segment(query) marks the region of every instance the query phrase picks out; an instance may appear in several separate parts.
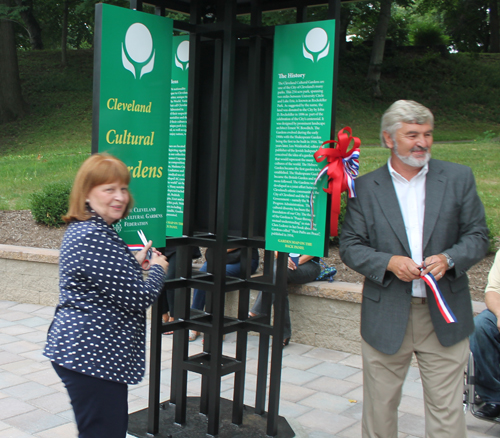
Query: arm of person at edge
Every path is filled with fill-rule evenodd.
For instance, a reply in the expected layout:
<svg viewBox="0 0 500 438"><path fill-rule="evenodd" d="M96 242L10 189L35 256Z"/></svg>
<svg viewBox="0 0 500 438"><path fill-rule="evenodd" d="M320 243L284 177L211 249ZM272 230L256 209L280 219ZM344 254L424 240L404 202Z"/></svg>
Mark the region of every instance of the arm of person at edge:
<svg viewBox="0 0 500 438"><path fill-rule="evenodd" d="M485 294L485 303L488 309L496 316L497 320L497 326L500 332L500 251L498 251L488 277L488 283L486 287Z"/></svg>
<svg viewBox="0 0 500 438"><path fill-rule="evenodd" d="M298 264L301 265L313 259L314 257L315 256L302 255L299 257ZM297 267L290 257L288 257L288 269L292 270L296 270L298 268Z"/></svg>
<svg viewBox="0 0 500 438"><path fill-rule="evenodd" d="M152 248L152 258L151 256L150 265L153 266L157 264L161 266L164 269L165 273L168 267L168 263L165 256L155 248L151 247L153 242L150 240L147 245L146 245L139 251L134 252L134 255L139 264L142 265L142 264L146 258L149 249Z"/></svg>
<svg viewBox="0 0 500 438"><path fill-rule="evenodd" d="M418 264L409 257L381 252L369 246L370 240L361 207L357 198L349 199L340 241L340 254L344 263L356 271L364 275L371 280L386 287L391 281L390 276L385 275L386 271L392 272L401 280L407 282L413 281L430 272L440 280L448 268L447 258L442 254L437 254L427 257L422 263ZM489 245L485 220L484 208L477 193L474 179L471 169L469 168L466 182L463 186L465 191L461 195L460 213L457 219L459 226L459 239L451 248L443 249L455 262L455 267L450 270L456 278L463 274L473 265L483 258Z"/></svg>
<svg viewBox="0 0 500 438"><path fill-rule="evenodd" d="M299 265L301 265L313 259L314 257L315 256L301 255L299 258ZM297 267L290 257L288 257L288 269L292 270L296 270L298 268ZM275 251L275 258L279 257L278 256L278 251Z"/></svg>

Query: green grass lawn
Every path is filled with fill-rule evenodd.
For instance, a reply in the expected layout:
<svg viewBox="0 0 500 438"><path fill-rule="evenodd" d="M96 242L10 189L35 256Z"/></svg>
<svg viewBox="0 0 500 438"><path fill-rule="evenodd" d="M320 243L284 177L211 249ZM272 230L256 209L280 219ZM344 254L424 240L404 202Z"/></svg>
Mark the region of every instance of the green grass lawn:
<svg viewBox="0 0 500 438"><path fill-rule="evenodd" d="M469 165L476 176L478 191L485 206L489 225L495 236L500 236L499 170L500 163L500 58L467 56L462 54L444 60L433 54L420 57L401 55L389 57L384 61L383 82L384 99L373 99L364 78L368 59L352 53L341 56L339 70L336 129L350 125L354 135L362 139L361 174L382 166L390 153L379 145L379 130L381 115L394 100L402 98L416 100L430 107L436 118L433 157ZM91 152L93 54L92 50L69 51L68 68L60 68L60 53L56 51L28 51L19 53L19 64L24 96L31 106L31 113L24 119L0 126L0 210L29 209L29 195L51 182L72 181L80 165Z"/></svg>
<svg viewBox="0 0 500 438"><path fill-rule="evenodd" d="M482 141L469 143L435 143L432 148L432 156L437 159L464 164L472 168L476 179L477 189L485 208L489 227L494 236L500 236L500 141ZM381 147L361 147L360 168L360 174L365 174L385 164L389 155L389 151Z"/></svg>

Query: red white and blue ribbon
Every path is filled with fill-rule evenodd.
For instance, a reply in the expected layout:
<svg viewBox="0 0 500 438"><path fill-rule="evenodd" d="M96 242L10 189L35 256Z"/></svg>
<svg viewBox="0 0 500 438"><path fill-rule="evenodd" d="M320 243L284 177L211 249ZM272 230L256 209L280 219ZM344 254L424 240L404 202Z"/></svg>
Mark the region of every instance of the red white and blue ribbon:
<svg viewBox="0 0 500 438"><path fill-rule="evenodd" d="M437 282L434 276L430 273L429 273L421 277L429 287L433 293L439 310L443 317L447 323L452 323L456 322L456 318L451 309L448 305L442 294L440 290Z"/></svg>
<svg viewBox="0 0 500 438"><path fill-rule="evenodd" d="M323 175L328 174L328 188L323 190L331 195L330 236L338 236L338 218L340 214L341 206L341 193L347 191L350 198L356 196L354 181L359 173L359 158L360 152L359 147L361 143L360 139L356 137L352 137L352 131L350 127L345 127L338 132L338 140L333 140L325 141L314 155L315 160L319 163L326 158L329 162L319 173L315 180L314 185L316 185ZM311 215L310 228L313 229L314 225L314 189L310 192L309 202ZM352 140L354 142L353 146L349 152L347 150ZM324 144L332 144L332 147L324 148Z"/></svg>
<svg viewBox="0 0 500 438"><path fill-rule="evenodd" d="M128 245L129 250L133 252L134 251L139 251L143 249L144 247L144 245L140 244L130 244L132 245Z"/></svg>

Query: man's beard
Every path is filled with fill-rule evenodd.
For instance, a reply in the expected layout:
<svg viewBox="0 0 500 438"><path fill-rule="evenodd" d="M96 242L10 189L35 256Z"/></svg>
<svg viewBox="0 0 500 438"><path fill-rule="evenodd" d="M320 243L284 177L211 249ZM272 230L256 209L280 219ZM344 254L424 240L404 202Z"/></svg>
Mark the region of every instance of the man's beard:
<svg viewBox="0 0 500 438"><path fill-rule="evenodd" d="M398 148L397 143L398 142L394 141L394 153L403 163L408 165L412 167L421 168L425 166L429 161L431 157L431 153L429 152L429 148L426 148L418 146L413 147L410 151L410 156L401 156L398 152ZM418 158L411 155L411 152L416 152L418 151L425 151L425 156L422 158Z"/></svg>

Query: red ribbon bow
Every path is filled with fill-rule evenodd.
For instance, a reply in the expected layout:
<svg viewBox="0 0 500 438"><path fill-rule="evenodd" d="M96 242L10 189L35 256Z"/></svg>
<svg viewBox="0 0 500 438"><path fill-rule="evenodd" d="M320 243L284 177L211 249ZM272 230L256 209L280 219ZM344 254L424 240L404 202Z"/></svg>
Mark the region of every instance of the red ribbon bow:
<svg viewBox="0 0 500 438"><path fill-rule="evenodd" d="M359 156L359 147L361 143L360 139L352 136L352 131L350 127L345 127L338 132L338 140L329 140L324 142L318 151L314 153L314 158L318 163L326 158L328 161L327 169L328 179L328 187L323 190L331 195L330 236L338 236L338 219L341 209L341 193L345 191L350 191L350 197L355 196L354 187L354 179L357 175L357 159ZM347 150L352 140L354 140L353 146L349 152ZM333 147L324 148L323 145L331 143ZM354 160L356 161L356 165L349 164Z"/></svg>

